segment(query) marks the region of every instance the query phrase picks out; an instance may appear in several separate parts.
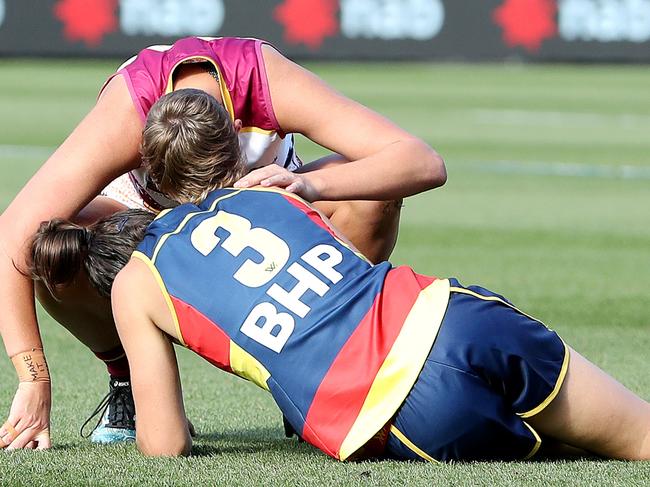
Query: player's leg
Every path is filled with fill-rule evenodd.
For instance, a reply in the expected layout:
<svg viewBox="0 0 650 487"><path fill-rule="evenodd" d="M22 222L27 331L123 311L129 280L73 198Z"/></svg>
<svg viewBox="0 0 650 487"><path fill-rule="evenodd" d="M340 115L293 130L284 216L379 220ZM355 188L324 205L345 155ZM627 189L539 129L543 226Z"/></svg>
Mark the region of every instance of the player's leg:
<svg viewBox="0 0 650 487"><path fill-rule="evenodd" d="M131 441L135 439L135 408L131 392L129 363L119 339L111 311L110 300L99 295L89 282L84 273L77 277L72 285L59 288L56 299L39 283L35 284L36 295L44 309L56 320L92 351L96 356L106 364L109 375L109 391L87 422L92 422L96 416L100 415L96 424L92 424L91 441L98 443L114 443L124 441Z"/></svg>
<svg viewBox="0 0 650 487"><path fill-rule="evenodd" d="M316 208L328 217L334 226L347 238L354 244L356 248L372 262L377 263L388 259L394 248L397 240L402 202L398 201L340 201L336 202L324 201L312 203Z"/></svg>
<svg viewBox="0 0 650 487"><path fill-rule="evenodd" d="M119 201L104 195L99 195L92 200L89 204L80 211L74 219L75 223L82 225L88 225L97 221L106 216L125 210L130 207Z"/></svg>
<svg viewBox="0 0 650 487"><path fill-rule="evenodd" d="M540 432L556 439L606 457L633 460L650 460L650 404L637 396L575 351L571 349L569 366L566 378L558 395L544 410L526 420Z"/></svg>
<svg viewBox="0 0 650 487"><path fill-rule="evenodd" d="M541 434L575 447L608 457L624 459L650 459L650 405L565 345L557 335L537 320L521 312L500 296L479 287L465 288L452 281L452 296L448 313L457 323L459 332L453 338L456 342L447 345L449 358L463 359L455 351L470 347L470 369L481 376L507 399L513 412Z"/></svg>

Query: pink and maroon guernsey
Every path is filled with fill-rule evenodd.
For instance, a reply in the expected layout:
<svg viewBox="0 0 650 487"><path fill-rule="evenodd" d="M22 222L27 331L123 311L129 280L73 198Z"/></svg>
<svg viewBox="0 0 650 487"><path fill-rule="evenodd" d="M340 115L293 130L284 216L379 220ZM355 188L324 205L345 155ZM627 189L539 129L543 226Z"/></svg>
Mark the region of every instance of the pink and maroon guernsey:
<svg viewBox="0 0 650 487"><path fill-rule="evenodd" d="M143 260L157 277L183 344L220 368L251 381L268 391L295 430L307 441L337 459L348 459L384 430L414 384L435 341L449 298L449 281L415 274L409 267L392 268L387 262L374 266L338 239L318 213L295 196L275 189L223 189L212 192L200 206L185 204L159 214L133 257Z"/></svg>
<svg viewBox="0 0 650 487"><path fill-rule="evenodd" d="M143 122L153 104L163 95L173 91L173 76L177 67L185 63L203 62L211 64L216 72L224 105L233 120L238 119L242 120L242 128L239 133L240 144L249 169L277 164L290 170L300 167L301 163L294 150L293 135L284 133L279 125L274 112L261 50L265 41L249 38L231 38L190 37L179 40L172 45L159 45L146 48L123 64L107 81L120 74L125 79L133 102ZM155 208L172 206L172 203L154 190L149 191L143 169L130 172L131 180L146 203Z"/></svg>

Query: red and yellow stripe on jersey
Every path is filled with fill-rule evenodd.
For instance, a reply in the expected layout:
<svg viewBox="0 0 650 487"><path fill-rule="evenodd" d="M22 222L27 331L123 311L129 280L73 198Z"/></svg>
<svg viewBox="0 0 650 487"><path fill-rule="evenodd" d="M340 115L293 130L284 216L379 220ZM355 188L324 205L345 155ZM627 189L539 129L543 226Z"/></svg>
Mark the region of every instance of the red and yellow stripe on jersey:
<svg viewBox="0 0 650 487"><path fill-rule="evenodd" d="M282 191L262 189L242 190L226 189L213 192L201 206L183 205L163 213L155 220L135 255L147 262L157 277L177 324L184 344L220 368L247 379L269 391L295 430L307 441L341 461L353 455L390 421L413 385L433 345L449 299L449 281L419 275L406 267L392 268L388 262L373 266L336 237L318 213L298 198Z"/></svg>

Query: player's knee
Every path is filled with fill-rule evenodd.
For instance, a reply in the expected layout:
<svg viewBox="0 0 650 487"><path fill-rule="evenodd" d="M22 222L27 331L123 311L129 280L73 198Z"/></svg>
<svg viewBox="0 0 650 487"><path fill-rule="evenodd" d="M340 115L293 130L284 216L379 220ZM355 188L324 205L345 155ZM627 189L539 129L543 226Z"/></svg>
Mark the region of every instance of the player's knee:
<svg viewBox="0 0 650 487"><path fill-rule="evenodd" d="M103 218L113 214L128 209L125 205L108 197L102 196L97 196L80 211L73 219L74 222L80 225L89 225Z"/></svg>
<svg viewBox="0 0 650 487"><path fill-rule="evenodd" d="M388 228L397 224L402 206L402 200L380 201L354 201L346 202L339 207L333 215L333 221L337 222L339 226L349 224L353 222L359 223L360 222L369 227L373 232L382 233Z"/></svg>
<svg viewBox="0 0 650 487"><path fill-rule="evenodd" d="M345 202L339 206L330 218L333 223L370 261L375 263L387 260L396 244L399 224L399 218L402 201L357 201Z"/></svg>
<svg viewBox="0 0 650 487"><path fill-rule="evenodd" d="M617 431L626 439L620 445L620 450L614 452L611 456L618 459L636 461L646 461L650 460L650 405L646 405L646 410L642 421L637 420L622 431Z"/></svg>

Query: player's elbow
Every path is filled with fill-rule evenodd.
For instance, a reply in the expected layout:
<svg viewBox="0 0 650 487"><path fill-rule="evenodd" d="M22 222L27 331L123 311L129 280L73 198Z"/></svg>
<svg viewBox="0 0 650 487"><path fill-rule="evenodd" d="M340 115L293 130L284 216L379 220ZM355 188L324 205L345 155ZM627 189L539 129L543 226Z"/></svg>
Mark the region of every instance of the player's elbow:
<svg viewBox="0 0 650 487"><path fill-rule="evenodd" d="M414 137L409 143L411 146L411 152L418 162L417 174L419 174L420 179L421 191L433 189L444 185L447 180L447 173L445 164L443 159L436 151L423 141Z"/></svg>
<svg viewBox="0 0 650 487"><path fill-rule="evenodd" d="M187 456L190 454L192 446L192 439L187 424L187 420L182 421L182 424L176 425L172 422L149 419L145 417L143 421L136 421L136 443L138 448L143 455L150 457L174 457ZM138 398L136 395L136 415L141 413L137 410Z"/></svg>
<svg viewBox="0 0 650 487"><path fill-rule="evenodd" d="M188 433L185 437L173 438L169 438L162 442L152 442L139 437L137 439L137 444L138 448L143 455L150 457L174 457L189 456L192 448L192 440Z"/></svg>
<svg viewBox="0 0 650 487"><path fill-rule="evenodd" d="M426 163L425 174L427 178L427 184L431 190L432 189L442 186L447 182L447 173L444 159L435 150L428 146L426 146L426 158L425 156Z"/></svg>

